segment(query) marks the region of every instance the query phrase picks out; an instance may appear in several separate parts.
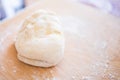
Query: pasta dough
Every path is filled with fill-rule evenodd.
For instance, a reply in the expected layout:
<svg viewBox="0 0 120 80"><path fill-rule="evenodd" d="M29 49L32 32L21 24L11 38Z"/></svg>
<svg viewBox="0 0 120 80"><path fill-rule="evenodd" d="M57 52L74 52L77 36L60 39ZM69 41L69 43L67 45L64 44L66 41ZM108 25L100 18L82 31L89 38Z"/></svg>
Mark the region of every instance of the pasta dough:
<svg viewBox="0 0 120 80"><path fill-rule="evenodd" d="M49 67L54 66L60 62L63 57L64 51L64 37L63 32L61 28L61 24L58 18L54 13L50 11L40 10L34 13L30 16L26 18L22 25L22 28L18 34L16 39L15 46L17 50L18 54L17 56L19 60L25 63L36 66L45 67Z"/></svg>

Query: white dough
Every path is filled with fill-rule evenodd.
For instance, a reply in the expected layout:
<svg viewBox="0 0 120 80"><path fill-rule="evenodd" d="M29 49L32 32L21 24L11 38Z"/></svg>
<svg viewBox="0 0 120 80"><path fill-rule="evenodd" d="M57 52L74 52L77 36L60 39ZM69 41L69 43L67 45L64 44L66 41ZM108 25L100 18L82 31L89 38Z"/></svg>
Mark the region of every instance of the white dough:
<svg viewBox="0 0 120 80"><path fill-rule="evenodd" d="M22 25L22 29L21 30L18 34L16 39L15 46L17 50L18 54L18 59L28 64L36 66L45 67L50 67L55 65L60 62L60 61L63 57L64 49L64 36L62 31L60 22L58 18L55 14L55 13L47 11L41 10L38 11L34 13L30 16L26 18Z"/></svg>

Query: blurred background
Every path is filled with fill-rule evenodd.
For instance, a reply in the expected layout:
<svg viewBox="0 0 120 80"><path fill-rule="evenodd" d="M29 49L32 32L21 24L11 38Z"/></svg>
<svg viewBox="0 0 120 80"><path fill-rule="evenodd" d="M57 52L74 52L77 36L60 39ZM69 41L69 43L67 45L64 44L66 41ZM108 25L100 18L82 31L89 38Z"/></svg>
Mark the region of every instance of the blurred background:
<svg viewBox="0 0 120 80"><path fill-rule="evenodd" d="M16 13L20 11L26 7L27 7L39 1L40 0L0 0L0 21L6 20L6 19L14 17ZM120 0L74 0L72 1L76 1L76 2L85 4L98 9L106 13L106 12L111 14L115 16L119 16L120 18Z"/></svg>

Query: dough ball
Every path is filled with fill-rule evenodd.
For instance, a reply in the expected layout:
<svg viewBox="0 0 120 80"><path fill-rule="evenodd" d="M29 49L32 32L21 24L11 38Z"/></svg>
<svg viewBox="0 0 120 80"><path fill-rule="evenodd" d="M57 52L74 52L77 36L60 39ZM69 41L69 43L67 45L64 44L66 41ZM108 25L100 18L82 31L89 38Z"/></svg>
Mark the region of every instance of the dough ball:
<svg viewBox="0 0 120 80"><path fill-rule="evenodd" d="M26 18L22 25L22 28L18 34L16 39L15 46L18 53L17 56L19 60L24 62L25 63L36 66L45 67L49 67L54 66L60 62L63 57L64 51L64 36L61 28L61 24L58 18L55 14L55 13L48 11L42 10L40 10L34 13L30 16Z"/></svg>

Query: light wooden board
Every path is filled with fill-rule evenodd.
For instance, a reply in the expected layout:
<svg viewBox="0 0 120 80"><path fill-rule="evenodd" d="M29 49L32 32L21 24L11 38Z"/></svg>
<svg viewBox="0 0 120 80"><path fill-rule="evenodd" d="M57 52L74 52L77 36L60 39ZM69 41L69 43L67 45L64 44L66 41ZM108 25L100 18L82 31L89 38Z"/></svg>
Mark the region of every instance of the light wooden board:
<svg viewBox="0 0 120 80"><path fill-rule="evenodd" d="M120 19L113 16L109 14L101 12L85 5L78 3L70 1L60 0L43 0L38 3L32 6L27 8L16 16L16 17L0 24L0 80L120 80ZM17 54L14 44L15 38L17 33L20 29L20 25L21 23L27 15L38 9L46 9L51 10L57 13L61 20L65 35L66 42L65 45L65 54L63 59L57 66L49 68L43 68L31 66L19 61L16 56Z"/></svg>

